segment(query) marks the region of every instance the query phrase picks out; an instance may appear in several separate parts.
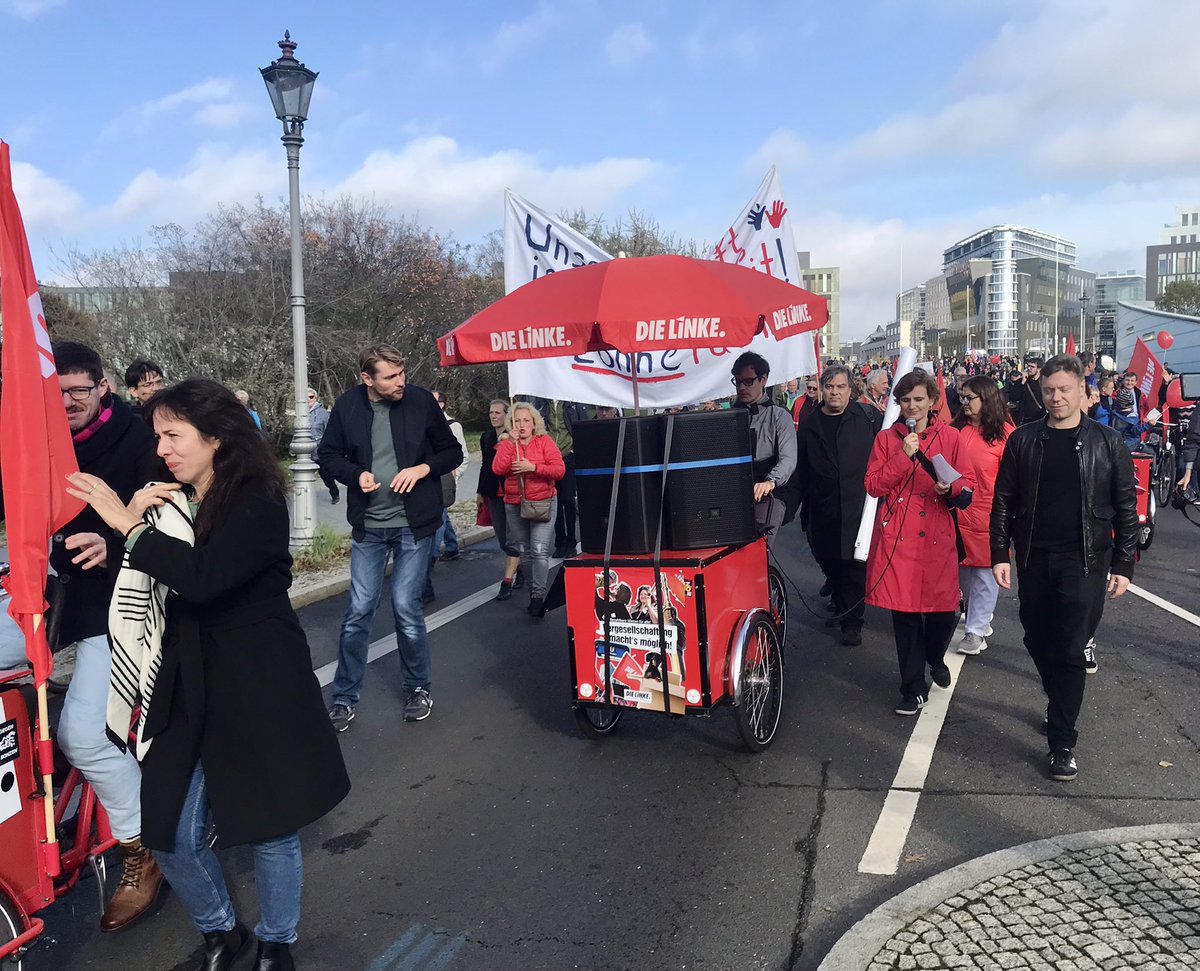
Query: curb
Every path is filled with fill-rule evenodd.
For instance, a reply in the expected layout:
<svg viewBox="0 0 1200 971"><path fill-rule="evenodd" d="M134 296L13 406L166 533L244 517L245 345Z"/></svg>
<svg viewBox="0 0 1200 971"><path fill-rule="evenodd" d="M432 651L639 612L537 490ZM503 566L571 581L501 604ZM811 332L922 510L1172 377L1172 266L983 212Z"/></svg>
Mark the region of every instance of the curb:
<svg viewBox="0 0 1200 971"><path fill-rule="evenodd" d="M297 610L348 591L350 587L350 571L348 566L337 575L316 585L300 590L289 591L289 596L293 609ZM476 527L470 532L459 533L459 547L468 547L491 539L495 535L493 527ZM391 570L391 563L388 564L388 574Z"/></svg>
<svg viewBox="0 0 1200 971"><path fill-rule="evenodd" d="M1073 852L1118 844L1169 839L1200 838L1200 824L1157 824L1084 832L1049 838L998 851L966 862L920 882L887 901L858 921L838 940L819 965L816 971L865 971L883 946L903 928L952 896L1004 873Z"/></svg>

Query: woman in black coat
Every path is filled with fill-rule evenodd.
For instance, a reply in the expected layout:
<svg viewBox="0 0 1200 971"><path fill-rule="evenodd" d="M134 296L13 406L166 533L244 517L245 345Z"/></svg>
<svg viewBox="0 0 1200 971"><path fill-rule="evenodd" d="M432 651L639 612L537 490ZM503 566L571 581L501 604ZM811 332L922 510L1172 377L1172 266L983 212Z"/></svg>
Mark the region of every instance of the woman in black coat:
<svg viewBox="0 0 1200 971"><path fill-rule="evenodd" d="M229 390L212 381L192 379L156 394L143 408L158 437L158 454L181 484L153 484L137 492L127 508L99 477L76 473L67 492L89 503L110 526L126 535L127 566L168 587L161 659L139 735L142 740L142 836L205 940L204 971L228 968L249 942L249 932L238 922L217 859L205 839L210 810L222 846L252 845L261 918L257 927L259 971L286 971L294 967L289 951L299 921L302 862L298 830L329 812L349 792L349 781L313 670L305 635L289 602L290 571L289 528L282 473L247 412ZM173 492L186 488L196 531L194 546L142 521L148 508L174 506Z"/></svg>

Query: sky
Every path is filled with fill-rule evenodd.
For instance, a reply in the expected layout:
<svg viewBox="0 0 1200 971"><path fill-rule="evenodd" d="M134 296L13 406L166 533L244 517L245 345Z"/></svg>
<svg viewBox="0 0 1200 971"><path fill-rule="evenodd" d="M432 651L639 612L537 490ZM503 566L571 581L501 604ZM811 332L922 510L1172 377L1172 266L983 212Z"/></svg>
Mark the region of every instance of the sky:
<svg viewBox="0 0 1200 971"><path fill-rule="evenodd" d="M463 0L450 4L366 0L180 4L131 0L0 0L0 138L10 143L16 185L39 278L62 281L66 255L140 244L158 224L190 225L220 205L287 198L286 161L259 69L274 59L285 27L299 44L296 57L318 72L300 160L305 195L355 194L467 244L500 227L506 186L550 212L585 210L613 221L636 209L679 236L711 244L742 209L771 165L778 166L799 249L811 251L814 265L841 266L843 339L863 336L893 316L896 292L940 273L942 250L981 228L1011 221L1075 240L1081 267L1098 272L1145 269L1145 245L1157 243L1176 206L1200 203L1200 73L1194 65L1200 2L1173 0L859 0L855 3L568 0L514 4Z"/></svg>

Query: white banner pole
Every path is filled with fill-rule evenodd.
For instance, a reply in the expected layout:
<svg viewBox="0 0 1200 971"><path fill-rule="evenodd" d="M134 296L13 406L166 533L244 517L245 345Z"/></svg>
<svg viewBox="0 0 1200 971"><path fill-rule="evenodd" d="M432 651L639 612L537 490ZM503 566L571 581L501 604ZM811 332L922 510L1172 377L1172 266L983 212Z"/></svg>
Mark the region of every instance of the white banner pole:
<svg viewBox="0 0 1200 971"><path fill-rule="evenodd" d="M854 548L854 560L861 562L867 561L872 538L878 499L867 495ZM916 359L916 349L905 347L900 350L896 373L893 379L892 388L904 376L913 370ZM883 429L890 428L899 415L899 404L894 396L889 396L889 401L883 417Z"/></svg>

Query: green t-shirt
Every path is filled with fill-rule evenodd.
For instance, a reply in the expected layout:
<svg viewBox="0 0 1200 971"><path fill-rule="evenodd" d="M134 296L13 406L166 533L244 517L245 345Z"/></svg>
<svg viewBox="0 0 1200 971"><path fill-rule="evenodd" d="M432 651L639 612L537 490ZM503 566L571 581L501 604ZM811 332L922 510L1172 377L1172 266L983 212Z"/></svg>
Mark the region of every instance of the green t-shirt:
<svg viewBox="0 0 1200 971"><path fill-rule="evenodd" d="M390 415L392 404L384 401L370 401L373 417L371 434L372 448L372 462L371 471L381 488L367 495L368 504L364 518L364 524L367 528L380 529L406 527L408 524L403 496L393 492L389 485L400 470L392 437Z"/></svg>

